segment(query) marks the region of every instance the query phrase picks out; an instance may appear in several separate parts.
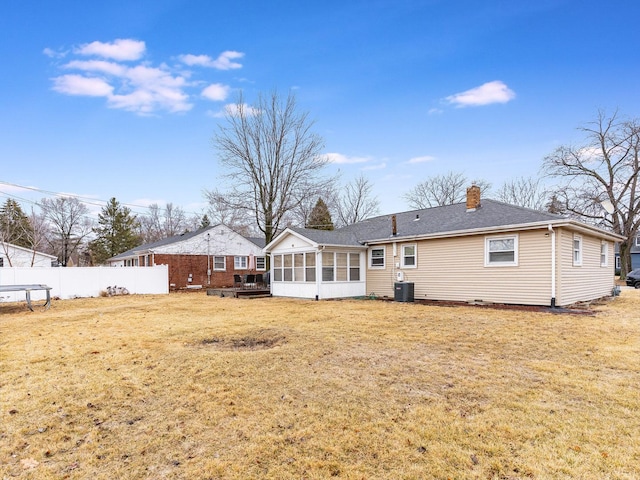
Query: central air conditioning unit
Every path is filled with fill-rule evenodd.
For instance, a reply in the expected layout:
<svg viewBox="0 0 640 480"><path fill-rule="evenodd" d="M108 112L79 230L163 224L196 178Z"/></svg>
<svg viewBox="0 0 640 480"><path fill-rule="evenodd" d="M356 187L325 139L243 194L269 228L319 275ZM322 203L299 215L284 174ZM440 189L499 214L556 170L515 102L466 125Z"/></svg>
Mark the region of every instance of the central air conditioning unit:
<svg viewBox="0 0 640 480"><path fill-rule="evenodd" d="M402 271L398 271L396 275L397 277L397 282L403 282L404 280L404 272Z"/></svg>

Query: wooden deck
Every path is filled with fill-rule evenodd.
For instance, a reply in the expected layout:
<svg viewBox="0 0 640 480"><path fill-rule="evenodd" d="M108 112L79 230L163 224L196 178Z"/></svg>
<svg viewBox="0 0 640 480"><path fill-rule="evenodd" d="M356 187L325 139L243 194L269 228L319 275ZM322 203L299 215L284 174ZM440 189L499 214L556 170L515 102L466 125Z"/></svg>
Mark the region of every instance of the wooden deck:
<svg viewBox="0 0 640 480"><path fill-rule="evenodd" d="M232 288L211 288L207 290L207 295L214 296L224 297L245 298L257 298L270 297L271 293L269 289L257 288L250 289Z"/></svg>

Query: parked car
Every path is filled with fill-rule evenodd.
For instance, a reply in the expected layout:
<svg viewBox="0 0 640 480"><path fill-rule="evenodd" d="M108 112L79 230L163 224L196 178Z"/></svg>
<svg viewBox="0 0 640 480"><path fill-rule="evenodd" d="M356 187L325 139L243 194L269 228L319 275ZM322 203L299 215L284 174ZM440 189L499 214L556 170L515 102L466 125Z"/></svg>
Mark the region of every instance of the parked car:
<svg viewBox="0 0 640 480"><path fill-rule="evenodd" d="M640 289L640 268L633 270L629 273L627 274L626 279L626 284L629 286L635 287L636 289Z"/></svg>

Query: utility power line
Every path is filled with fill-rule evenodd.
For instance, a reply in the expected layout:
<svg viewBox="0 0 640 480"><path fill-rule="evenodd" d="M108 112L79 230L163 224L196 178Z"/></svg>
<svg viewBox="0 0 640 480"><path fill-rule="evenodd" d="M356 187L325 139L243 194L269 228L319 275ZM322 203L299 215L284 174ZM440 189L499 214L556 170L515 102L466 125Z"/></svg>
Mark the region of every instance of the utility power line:
<svg viewBox="0 0 640 480"><path fill-rule="evenodd" d="M108 201L86 197L78 195L59 192L50 191L34 187L26 186L0 180L0 185L4 185L31 191L43 194L47 196L62 197L72 197L78 199L81 203L99 207L103 207L108 204ZM133 204L121 203L120 204L131 209L134 214L147 216L151 215L148 210L149 206L137 205ZM0 195L38 206L40 206L39 202L20 197L11 193L0 191ZM202 215L197 212L184 212L188 214L199 216ZM158 206L159 210L166 212L168 209ZM144 209L144 211L137 211L133 209Z"/></svg>

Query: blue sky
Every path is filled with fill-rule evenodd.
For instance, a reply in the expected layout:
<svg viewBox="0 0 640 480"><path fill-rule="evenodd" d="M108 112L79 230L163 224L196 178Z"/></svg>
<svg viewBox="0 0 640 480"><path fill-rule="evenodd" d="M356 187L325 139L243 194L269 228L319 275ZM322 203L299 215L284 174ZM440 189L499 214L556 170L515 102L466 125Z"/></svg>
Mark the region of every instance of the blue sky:
<svg viewBox="0 0 640 480"><path fill-rule="evenodd" d="M113 197L125 204L142 206L171 202L189 212L200 213L205 206L203 190L221 186L221 173L211 141L221 114L240 89L250 102L260 92L295 90L300 108L309 112L332 160L328 172L340 170L344 182L364 173L372 182L383 213L408 209L402 195L425 178L451 171L491 181L495 188L514 177L538 175L543 157L559 145L580 142L578 127L595 118L598 108L636 118L640 110L640 31L637 27L640 2L573 0L433 0L303 1L112 0L108 2L8 0L0 8L2 74L0 80L0 202L10 196L31 201L44 197L46 192L72 193L97 202Z"/></svg>

